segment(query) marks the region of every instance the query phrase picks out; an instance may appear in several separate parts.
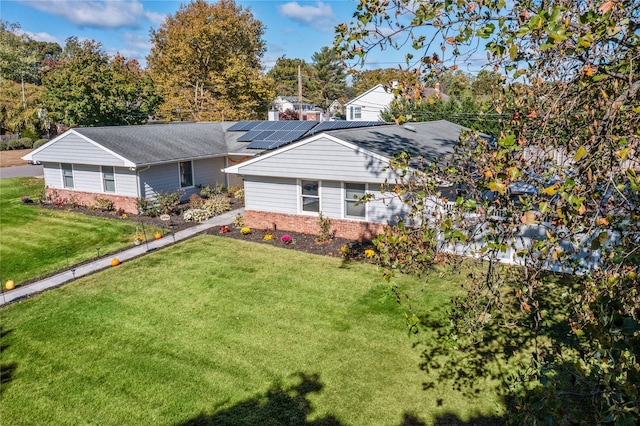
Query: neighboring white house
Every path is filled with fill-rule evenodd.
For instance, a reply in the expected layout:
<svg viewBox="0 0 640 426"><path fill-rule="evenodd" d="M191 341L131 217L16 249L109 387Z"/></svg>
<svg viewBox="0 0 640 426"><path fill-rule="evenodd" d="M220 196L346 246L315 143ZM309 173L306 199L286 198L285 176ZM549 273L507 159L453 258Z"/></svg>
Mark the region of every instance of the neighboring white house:
<svg viewBox="0 0 640 426"><path fill-rule="evenodd" d="M394 99L391 89L385 89L385 85L378 84L364 93L349 101L345 105L345 112L347 121L376 121L381 120L381 112L388 107Z"/></svg>
<svg viewBox="0 0 640 426"><path fill-rule="evenodd" d="M315 105L303 100L302 102L299 102L298 98L294 96L277 96L272 102L273 107L277 110L282 113L289 109L298 112L302 110L303 114L309 111L313 111L316 107Z"/></svg>

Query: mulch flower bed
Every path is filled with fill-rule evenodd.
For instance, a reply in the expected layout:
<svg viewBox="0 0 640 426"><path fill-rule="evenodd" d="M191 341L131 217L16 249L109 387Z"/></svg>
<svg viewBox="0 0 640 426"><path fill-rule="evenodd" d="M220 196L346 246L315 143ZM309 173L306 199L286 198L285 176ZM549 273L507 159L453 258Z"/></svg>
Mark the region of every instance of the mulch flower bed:
<svg viewBox="0 0 640 426"><path fill-rule="evenodd" d="M248 234L242 234L239 228L227 224L228 232L220 232L220 227L213 228L205 232L208 234L267 244L314 254L353 259L369 260L365 253L365 250L374 248L371 242L360 242L342 238L331 238L326 241L318 241L318 236L295 232L251 229ZM153 217L131 214L122 215L112 211L106 212L81 206L76 207L64 206L57 206L53 204L43 204L42 208L73 211L93 216L129 221L146 226L155 226L165 229L169 232L177 232L198 225L199 222L185 221L182 215L171 215L171 221L167 222L163 221L158 217ZM244 206L241 201L232 199L232 210ZM292 241L286 242L282 240L283 235L288 235ZM268 233L274 237L270 239L264 237ZM183 210L187 210L188 206L183 205Z"/></svg>
<svg viewBox="0 0 640 426"><path fill-rule="evenodd" d="M319 241L317 235L312 235L295 232L285 231L263 230L250 229L250 233L244 234L241 232L241 228L235 228L230 225L226 227L213 228L205 232L208 234L271 245L288 249L314 254L338 257L346 257L350 259L368 259L364 252L367 249L373 249L372 243L368 242L359 242L347 239L334 237L324 241ZM347 247L348 253L345 252Z"/></svg>

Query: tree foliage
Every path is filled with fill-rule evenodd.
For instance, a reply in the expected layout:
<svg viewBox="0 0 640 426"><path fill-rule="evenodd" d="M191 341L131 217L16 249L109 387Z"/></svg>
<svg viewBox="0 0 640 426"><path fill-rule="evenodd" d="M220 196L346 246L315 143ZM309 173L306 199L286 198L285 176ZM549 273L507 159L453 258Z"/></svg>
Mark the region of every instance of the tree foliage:
<svg viewBox="0 0 640 426"><path fill-rule="evenodd" d="M300 67L301 78L302 82L303 97L310 91L309 87L313 77L313 67L302 59L279 57L273 67L268 71L267 76L272 80L276 96L298 96L298 67Z"/></svg>
<svg viewBox="0 0 640 426"><path fill-rule="evenodd" d="M387 87L393 87L394 82L404 82L408 80L415 80L416 76L415 74L398 69L392 68L387 68L385 69L361 70L350 70L349 72L352 76L352 86L354 94L358 95L363 93L379 84L382 84Z"/></svg>
<svg viewBox="0 0 640 426"><path fill-rule="evenodd" d="M38 112L44 90L43 86L38 86L34 84L27 83L23 86L19 83L9 80L0 81L0 127L7 130L16 135L26 129L34 131L39 135L47 131L38 116ZM22 95L24 92L24 103Z"/></svg>
<svg viewBox="0 0 640 426"><path fill-rule="evenodd" d="M91 40L80 41L73 37L68 39L60 58L60 64L43 78L43 83L46 88L43 100L52 121L71 126L91 126L137 124L145 123L153 112L158 101L153 91L151 81L135 60L128 60L118 54L112 59L102 51L101 44Z"/></svg>
<svg viewBox="0 0 640 426"><path fill-rule="evenodd" d="M163 118L175 120L186 117L191 120L256 119L264 116L273 94L262 72L260 60L265 50L263 38L264 26L248 10L236 5L233 0L221 0L216 3L209 3L203 0L196 0L182 6L175 15L167 17L158 30L152 30L151 39L153 46L147 59L149 70L159 94L165 99L159 110Z"/></svg>
<svg viewBox="0 0 640 426"><path fill-rule="evenodd" d="M313 80L310 86L310 93L307 93L307 97L313 101L316 105L321 106L326 111L332 102L337 99L342 97L347 91L346 78L346 74L344 66L341 62L337 53L334 49L325 46L319 52L315 52L312 57L313 73Z"/></svg>
<svg viewBox="0 0 640 426"><path fill-rule="evenodd" d="M470 347L480 348L501 329L518 336L517 350L534 352L529 363L509 379L509 417L516 423L603 424L636 424L640 419L638 396L640 381L640 302L638 272L640 265L640 186L638 154L640 139L640 73L636 70L640 51L640 4L636 1L612 0L574 2L525 0L508 3L502 0L429 2L361 0L353 23L339 25L336 43L346 57L364 57L372 48L411 46L406 63L429 74L453 70L484 48L489 70L502 73L509 83L492 96L497 113L506 114L499 137L493 141L467 134L451 161L426 174L401 159L391 165L404 177L394 185L396 195L413 200L414 227L436 228L443 247L469 247L470 252L486 261L484 275L469 275L466 297L457 300L451 315L453 335L460 338L457 344L462 347L466 333L471 332ZM432 200L441 200L441 182L449 182L456 190L451 211L445 214ZM520 267L500 267L499 255L512 251ZM487 94L488 86L475 88Z"/></svg>

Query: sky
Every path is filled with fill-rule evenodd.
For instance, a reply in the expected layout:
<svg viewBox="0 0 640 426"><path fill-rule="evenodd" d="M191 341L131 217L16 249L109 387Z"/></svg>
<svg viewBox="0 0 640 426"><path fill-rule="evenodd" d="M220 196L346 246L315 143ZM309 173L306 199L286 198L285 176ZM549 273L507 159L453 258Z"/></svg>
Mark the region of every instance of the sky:
<svg viewBox="0 0 640 426"><path fill-rule="evenodd" d="M183 2L169 0L0 0L0 19L9 23L18 23L23 31L36 40L54 42L64 46L66 38L74 36L83 39L90 39L100 42L107 53L111 55L119 53L127 58L136 59L144 66L151 47L149 33L152 28L157 30L165 18L176 13ZM264 37L267 49L262 61L267 71L279 57L300 58L310 63L312 55L324 46L331 46L334 38L334 26L344 22L350 22L358 4L355 0L311 1L261 0L242 1L236 0L237 4L250 9L256 18L266 26ZM366 59L365 69L397 67L398 63L403 63L404 54L399 51L372 52Z"/></svg>

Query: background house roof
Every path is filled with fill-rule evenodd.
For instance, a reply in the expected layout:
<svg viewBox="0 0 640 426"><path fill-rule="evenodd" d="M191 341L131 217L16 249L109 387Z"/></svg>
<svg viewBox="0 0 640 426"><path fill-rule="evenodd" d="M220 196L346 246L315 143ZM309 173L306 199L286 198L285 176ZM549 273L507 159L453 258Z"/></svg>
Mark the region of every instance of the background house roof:
<svg viewBox="0 0 640 426"><path fill-rule="evenodd" d="M218 122L196 123L184 122L179 123L130 126L92 127L73 128L74 131L138 165L154 164L199 158L212 157L225 155L231 152L236 154L256 155L256 150L244 150L245 144L235 142L238 137L225 130L234 123L224 122Z"/></svg>
<svg viewBox="0 0 640 426"><path fill-rule="evenodd" d="M460 132L468 128L443 120L436 121L408 123L402 126L392 125L378 126L329 131L327 133L335 137L358 146L364 149L388 158L403 151L407 152L414 158L421 156L430 162L435 162L453 153L454 148L458 144Z"/></svg>

